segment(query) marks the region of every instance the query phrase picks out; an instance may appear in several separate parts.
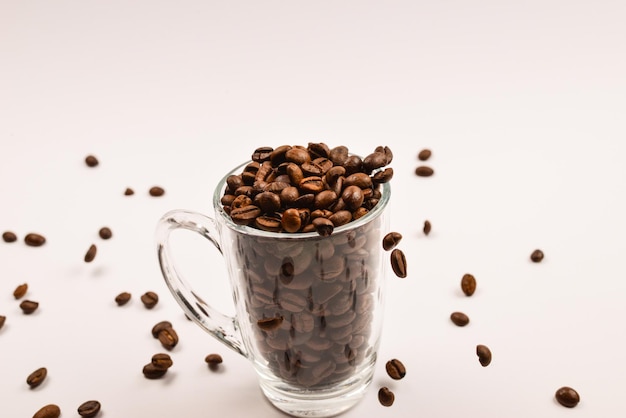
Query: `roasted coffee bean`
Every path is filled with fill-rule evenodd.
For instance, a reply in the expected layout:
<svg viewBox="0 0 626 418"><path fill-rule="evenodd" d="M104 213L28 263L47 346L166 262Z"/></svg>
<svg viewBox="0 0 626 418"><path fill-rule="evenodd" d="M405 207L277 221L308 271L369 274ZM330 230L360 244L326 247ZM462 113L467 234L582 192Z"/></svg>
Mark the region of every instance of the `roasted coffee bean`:
<svg viewBox="0 0 626 418"><path fill-rule="evenodd" d="M45 379L47 375L47 370L45 367L41 367L36 370L29 375L26 380L27 383L30 388L34 388L37 387L42 384Z"/></svg>
<svg viewBox="0 0 626 418"><path fill-rule="evenodd" d="M101 227L98 233L100 237L101 238L107 240L111 238L112 236L112 232L110 228L108 227Z"/></svg>
<svg viewBox="0 0 626 418"><path fill-rule="evenodd" d="M131 188L127 187L124 192L125 197L126 196L129 196L134 195L134 190Z"/></svg>
<svg viewBox="0 0 626 418"><path fill-rule="evenodd" d="M254 221L257 217L261 215L261 209L254 205L248 205L248 206L236 208L231 211L230 215L233 222L239 225L248 225Z"/></svg>
<svg viewBox="0 0 626 418"><path fill-rule="evenodd" d="M21 305L19 305L22 310L24 314L31 314L36 311L39 305L39 303L34 301L26 300L24 300L24 301L19 304Z"/></svg>
<svg viewBox="0 0 626 418"><path fill-rule="evenodd" d="M93 418L98 414L101 409L101 403L96 400L90 400L81 404L77 409L79 415L84 418Z"/></svg>
<svg viewBox="0 0 626 418"><path fill-rule="evenodd" d="M277 166L286 161L286 154L292 147L288 145L282 145L273 150L270 154L270 160L274 166Z"/></svg>
<svg viewBox="0 0 626 418"><path fill-rule="evenodd" d="M571 408L577 406L580 401L580 397L577 391L572 388L567 386L563 386L556 391L555 397L559 404L566 407Z"/></svg>
<svg viewBox="0 0 626 418"><path fill-rule="evenodd" d="M162 187L158 186L154 186L149 189L149 195L155 197L159 197L164 195L165 194L165 190Z"/></svg>
<svg viewBox="0 0 626 418"><path fill-rule="evenodd" d="M26 244L26 245L36 247L42 246L46 241L45 237L39 234L35 233L29 233L25 236L24 240Z"/></svg>
<svg viewBox="0 0 626 418"><path fill-rule="evenodd" d="M6 316L2 315L0 315L0 328L1 330L4 325L6 321Z"/></svg>
<svg viewBox="0 0 626 418"><path fill-rule="evenodd" d="M179 341L179 338L176 332L173 328L165 328L158 333L157 338L163 347L170 351L176 347Z"/></svg>
<svg viewBox="0 0 626 418"><path fill-rule="evenodd" d="M97 252L97 248L95 244L92 244L89 248L84 257L84 261L88 263L93 261L95 258Z"/></svg>
<svg viewBox="0 0 626 418"><path fill-rule="evenodd" d="M17 299L21 299L26 293L28 289L28 285L27 283L23 283L23 284L17 286L13 293L14 298Z"/></svg>
<svg viewBox="0 0 626 418"><path fill-rule="evenodd" d="M92 155L88 155L85 159L85 161L86 165L90 167L94 167L98 165L99 163L98 159L94 156Z"/></svg>
<svg viewBox="0 0 626 418"><path fill-rule="evenodd" d="M476 346L476 353L478 357L480 364L484 367L488 366L491 362L492 358L492 354L490 350L487 346L480 344Z"/></svg>
<svg viewBox="0 0 626 418"><path fill-rule="evenodd" d="M173 365L173 362L171 358L168 354L164 353L158 353L154 355L153 354L151 361L155 368L163 370L167 370L169 368Z"/></svg>
<svg viewBox="0 0 626 418"><path fill-rule="evenodd" d="M312 160L307 150L302 148L293 147L285 152L285 157L286 161L292 162L301 165Z"/></svg>
<svg viewBox="0 0 626 418"><path fill-rule="evenodd" d="M320 236L327 237L331 235L334 229L334 225L332 221L323 217L313 219L312 224L315 230Z"/></svg>
<svg viewBox="0 0 626 418"><path fill-rule="evenodd" d="M252 160L259 163L269 160L271 154L273 150L273 148L272 147L264 146L265 147L260 147L256 149L253 153L251 157L251 161Z"/></svg>
<svg viewBox="0 0 626 418"><path fill-rule="evenodd" d="M393 177L394 173L393 168L389 167L381 171L376 172L372 177L372 180L374 184L378 184L390 182Z"/></svg>
<svg viewBox="0 0 626 418"><path fill-rule="evenodd" d="M415 169L415 173L417 176L424 177L428 177L433 175L434 171L431 167L427 166L419 166Z"/></svg>
<svg viewBox="0 0 626 418"><path fill-rule="evenodd" d="M205 357L205 361L210 369L213 370L217 369L219 365L223 362L221 355L213 353L211 354L210 354Z"/></svg>
<svg viewBox="0 0 626 418"><path fill-rule="evenodd" d="M317 209L327 209L333 205L337 200L337 193L332 190L327 189L322 191L316 195L315 194L314 207Z"/></svg>
<svg viewBox="0 0 626 418"><path fill-rule="evenodd" d="M431 221L425 220L424 223L423 228L423 232L425 235L429 235L431 231L432 226L430 222Z"/></svg>
<svg viewBox="0 0 626 418"><path fill-rule="evenodd" d="M166 329L173 328L172 323L168 321L161 321L156 324L152 327L151 333L154 338L158 338L158 334L163 330Z"/></svg>
<svg viewBox="0 0 626 418"><path fill-rule="evenodd" d="M320 158L327 158L329 157L330 151L329 147L324 143L309 143L307 147L307 149L312 157L313 159Z"/></svg>
<svg viewBox="0 0 626 418"><path fill-rule="evenodd" d="M477 286L475 277L471 274L468 273L463 275L461 282L461 288L463 292L466 296L472 296L476 290L476 286Z"/></svg>
<svg viewBox="0 0 626 418"><path fill-rule="evenodd" d="M353 211L360 207L363 203L365 197L362 189L357 186L353 185L345 188L341 196L342 199L345 203L349 211Z"/></svg>
<svg viewBox="0 0 626 418"><path fill-rule="evenodd" d="M131 294L127 292L122 292L115 297L115 302L116 302L118 306L122 306L129 302L131 298Z"/></svg>
<svg viewBox="0 0 626 418"><path fill-rule="evenodd" d="M430 158L432 154L431 150L427 149L422 149L418 154L418 159L421 161L426 161Z"/></svg>
<svg viewBox="0 0 626 418"><path fill-rule="evenodd" d="M544 253L539 249L537 249L532 252L530 257L533 262L538 263L542 261L544 257Z"/></svg>
<svg viewBox="0 0 626 418"><path fill-rule="evenodd" d="M384 236L382 244L385 251L389 251L396 247L401 240L402 239L402 235L400 233L396 232L390 232Z"/></svg>
<svg viewBox="0 0 626 418"><path fill-rule="evenodd" d="M372 182L372 178L368 175L362 172L358 172L350 175L345 178L344 183L344 187L357 186L363 189L371 188L373 184Z"/></svg>
<svg viewBox="0 0 626 418"><path fill-rule="evenodd" d="M5 231L2 235L2 237L5 242L10 243L14 242L18 239L17 238L16 234L10 231Z"/></svg>
<svg viewBox="0 0 626 418"><path fill-rule="evenodd" d="M279 232L282 228L281 219L273 216L260 216L255 219L254 224L259 229L272 232Z"/></svg>
<svg viewBox="0 0 626 418"><path fill-rule="evenodd" d="M319 176L309 176L311 177L306 177L302 179L298 185L299 188L303 193L308 194L306 193L316 194L324 190L324 184L322 178Z"/></svg>
<svg viewBox="0 0 626 418"><path fill-rule="evenodd" d="M374 152L365 157L362 162L365 172L370 173L375 170L384 166L387 165L387 157L384 153L380 152Z"/></svg>
<svg viewBox="0 0 626 418"><path fill-rule="evenodd" d="M403 278L407 278L407 264L406 260L405 255L399 248L394 248L391 254L391 265L394 272L398 277Z"/></svg>
<svg viewBox="0 0 626 418"><path fill-rule="evenodd" d="M336 165L343 165L349 156L349 149L345 146L339 146L332 148L329 152L329 159Z"/></svg>
<svg viewBox="0 0 626 418"><path fill-rule="evenodd" d="M149 379L158 379L162 377L166 374L168 369L162 369L158 368L152 363L148 363L143 367L142 372L145 377Z"/></svg>
<svg viewBox="0 0 626 418"><path fill-rule="evenodd" d="M46 405L40 409L34 414L32 418L58 418L60 417L61 411L58 405L54 404L50 404Z"/></svg>
<svg viewBox="0 0 626 418"><path fill-rule="evenodd" d="M395 400L395 396L393 392L389 389L387 387L383 387L379 389L378 394L378 399L381 405L388 407L392 406Z"/></svg>
<svg viewBox="0 0 626 418"><path fill-rule="evenodd" d="M281 325L283 321L283 316L268 318L259 319L257 322L257 326L261 329L265 331L272 331L278 329Z"/></svg>
<svg viewBox="0 0 626 418"><path fill-rule="evenodd" d="M147 309L151 309L158 304L159 299L158 295L155 292L149 291L145 293L140 298L142 302Z"/></svg>
<svg viewBox="0 0 626 418"><path fill-rule="evenodd" d="M469 322L469 317L465 314L461 312L453 312L450 316L451 321L456 325L462 327L468 324Z"/></svg>
<svg viewBox="0 0 626 418"><path fill-rule="evenodd" d="M350 155L343 164L346 171L346 176L357 172L364 172L363 161L359 156L354 155Z"/></svg>
<svg viewBox="0 0 626 418"><path fill-rule="evenodd" d="M300 213L296 208L291 208L284 211L281 220L281 224L284 230L288 232L295 232L299 231L302 225Z"/></svg>
<svg viewBox="0 0 626 418"><path fill-rule="evenodd" d="M281 206L281 201L279 195L275 193L271 192L261 192L254 197L254 204L261 209L262 212L267 213L273 213L279 210Z"/></svg>
<svg viewBox="0 0 626 418"><path fill-rule="evenodd" d="M392 359L387 362L385 366L387 373L391 378L395 380L399 380L405 377L406 371L405 367L401 361L397 359Z"/></svg>

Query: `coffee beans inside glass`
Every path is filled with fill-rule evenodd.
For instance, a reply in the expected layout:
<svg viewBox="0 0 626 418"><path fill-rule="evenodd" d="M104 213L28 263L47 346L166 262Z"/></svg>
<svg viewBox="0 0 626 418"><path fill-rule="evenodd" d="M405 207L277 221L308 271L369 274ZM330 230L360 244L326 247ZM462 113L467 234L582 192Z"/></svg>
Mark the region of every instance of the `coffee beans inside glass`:
<svg viewBox="0 0 626 418"><path fill-rule="evenodd" d="M216 186L213 196L213 217L182 209L171 211L162 216L157 228L158 257L163 276L174 297L188 316L211 335L248 359L257 373L261 390L275 407L293 416L320 417L334 416L351 408L362 399L372 379L381 335L386 266L382 241L388 229L387 207L390 199L391 151L386 147L378 147L364 158L352 155L345 146L330 148L322 143L310 143L306 146L261 147L252 152L252 159L226 174ZM227 268L236 312L234 316L225 315L210 306L205 295L197 295L190 284L177 271L170 247L170 233L178 229L192 230L208 239L223 256Z"/></svg>

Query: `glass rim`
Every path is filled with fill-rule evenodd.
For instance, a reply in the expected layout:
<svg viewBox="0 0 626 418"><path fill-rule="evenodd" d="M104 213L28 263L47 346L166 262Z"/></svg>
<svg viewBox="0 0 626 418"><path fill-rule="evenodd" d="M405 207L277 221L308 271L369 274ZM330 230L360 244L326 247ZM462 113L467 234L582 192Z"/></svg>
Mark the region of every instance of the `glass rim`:
<svg viewBox="0 0 626 418"><path fill-rule="evenodd" d="M226 186L227 178L231 175L241 172L253 160L249 160L233 169L222 178L218 183L213 194L213 207L216 215L223 219L226 226L230 229L244 235L253 235L259 237L276 238L293 240L297 240L317 238L327 238L320 235L316 232L277 232L267 231L246 225L242 225L236 224L228 213L224 209L221 203L221 199ZM330 236L355 229L366 224L380 216L389 202L391 191L391 187L389 182L381 183L381 197L378 203L362 217L335 228Z"/></svg>

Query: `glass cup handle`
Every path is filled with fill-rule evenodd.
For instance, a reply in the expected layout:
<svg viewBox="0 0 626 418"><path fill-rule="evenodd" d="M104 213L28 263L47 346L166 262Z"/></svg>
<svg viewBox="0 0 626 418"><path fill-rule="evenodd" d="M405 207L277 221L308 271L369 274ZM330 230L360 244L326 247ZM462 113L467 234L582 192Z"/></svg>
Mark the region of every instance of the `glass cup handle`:
<svg viewBox="0 0 626 418"><path fill-rule="evenodd" d="M197 232L212 243L223 256L219 240L220 235L212 218L195 212L180 210L174 210L165 214L159 221L157 225L156 235L158 258L162 274L169 289L181 307L193 321L210 334L232 349L246 357L248 356L236 318L221 313L202 300L192 289L188 282L179 274L174 264L170 249L170 234L177 229L182 229Z"/></svg>

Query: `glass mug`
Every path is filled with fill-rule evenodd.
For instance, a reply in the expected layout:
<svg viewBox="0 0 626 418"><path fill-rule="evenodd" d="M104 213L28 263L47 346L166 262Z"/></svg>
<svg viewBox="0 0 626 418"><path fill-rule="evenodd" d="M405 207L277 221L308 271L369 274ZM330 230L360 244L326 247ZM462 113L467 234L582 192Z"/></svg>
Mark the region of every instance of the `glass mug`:
<svg viewBox="0 0 626 418"><path fill-rule="evenodd" d="M220 202L228 175L241 173L247 162L226 175L218 184L213 195L214 219L192 211L174 210L165 214L158 222L156 236L161 271L169 289L188 317L211 335L251 361L258 375L261 391L275 407L293 416L326 417L343 413L361 400L372 380L381 335L386 267L384 262L382 240L389 226L385 212L390 196L390 183L380 184L380 201L364 216L338 227L327 237L314 232L300 233L270 232L234 223ZM199 233L213 244L225 259L235 307L235 317L226 315L213 308L192 290L189 284L177 271L170 249L170 233L181 228Z"/></svg>

